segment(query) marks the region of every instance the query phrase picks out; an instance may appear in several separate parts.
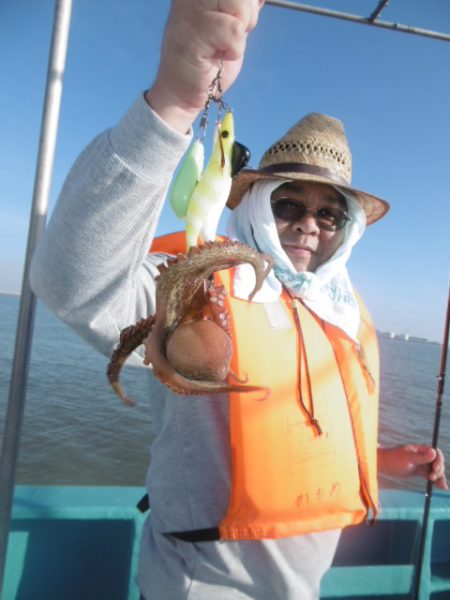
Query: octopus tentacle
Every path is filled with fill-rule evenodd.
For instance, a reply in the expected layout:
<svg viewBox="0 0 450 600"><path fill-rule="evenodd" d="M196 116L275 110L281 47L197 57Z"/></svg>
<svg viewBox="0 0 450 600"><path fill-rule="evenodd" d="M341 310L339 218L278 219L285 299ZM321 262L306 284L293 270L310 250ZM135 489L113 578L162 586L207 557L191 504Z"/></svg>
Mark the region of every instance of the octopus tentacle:
<svg viewBox="0 0 450 600"><path fill-rule="evenodd" d="M112 386L126 404L134 403L123 391L119 382L119 372L128 355L145 341L146 348L144 364L152 364L155 374L165 385L178 394L191 395L263 390L266 398L268 391L260 386L249 385L246 380L229 371L232 349L230 334L229 315L225 307L226 290L223 286L214 284L213 273L248 262L255 271L255 286L249 297L249 301L255 295L272 267L273 259L239 242L229 240L222 242L208 242L199 247L192 247L187 254L178 254L159 267L156 291L156 314L122 331L118 348L113 353L108 369L108 377ZM192 343L196 344L197 355L193 351Z"/></svg>
<svg viewBox="0 0 450 600"><path fill-rule="evenodd" d="M107 368L107 377L112 387L124 403L131 406L135 405L135 401L124 392L119 380L120 372L129 355L141 345L150 332L155 321L155 316L151 315L126 328L121 332L118 346L113 352Z"/></svg>
<svg viewBox="0 0 450 600"><path fill-rule="evenodd" d="M259 289L272 267L273 261L271 257L263 255L255 250L239 242L229 240L222 242L208 242L199 247L191 247L187 255L178 254L176 258L169 260L167 266L161 267L158 285L157 295L165 299L165 311L166 325L169 331L174 329L183 318L187 309L191 306L192 299L206 280L215 272L233 267L243 263L249 263L254 268L256 279L254 288L249 297L250 301Z"/></svg>

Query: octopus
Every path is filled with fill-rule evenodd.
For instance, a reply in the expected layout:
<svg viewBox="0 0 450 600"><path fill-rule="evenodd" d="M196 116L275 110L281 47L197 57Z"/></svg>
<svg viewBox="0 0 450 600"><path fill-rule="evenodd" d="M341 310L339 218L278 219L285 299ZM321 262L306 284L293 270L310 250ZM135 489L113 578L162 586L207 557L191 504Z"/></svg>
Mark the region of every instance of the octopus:
<svg viewBox="0 0 450 600"><path fill-rule="evenodd" d="M108 379L114 390L125 404L132 405L136 403L124 391L119 380L120 371L130 354L141 345L145 345L144 364L153 366L154 375L165 385L174 392L181 395L203 395L217 393L244 392L262 390L267 393L266 388L248 384L246 378L240 378L230 370L232 354L232 342L230 330L230 317L225 306L226 291L223 286L214 282L214 272L249 262L255 273L255 286L249 296L250 301L261 287L273 264L273 259L239 242L229 240L210 242L190 248L187 254L178 254L159 266L159 275L156 282L156 298L155 313L126 328L121 332L118 345L112 354L107 370Z"/></svg>

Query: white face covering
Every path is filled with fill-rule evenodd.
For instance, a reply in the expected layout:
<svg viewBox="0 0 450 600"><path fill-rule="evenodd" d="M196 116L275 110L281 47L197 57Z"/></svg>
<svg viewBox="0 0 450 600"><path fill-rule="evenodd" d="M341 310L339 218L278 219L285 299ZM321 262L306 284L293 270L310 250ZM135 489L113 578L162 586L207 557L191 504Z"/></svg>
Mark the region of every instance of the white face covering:
<svg viewBox="0 0 450 600"><path fill-rule="evenodd" d="M315 272L297 272L291 261L281 246L269 199L273 191L288 181L284 180L269 181L265 180L255 183L246 193L238 207L233 210L228 221L228 234L230 238L238 240L274 258L274 267L261 288L252 301L265 303L277 301L281 293L283 284L304 301L306 305L323 319L342 328L351 338L356 339L360 318L359 310L348 274L346 265L353 247L363 234L366 224L365 214L361 206L348 192L337 187L335 189L346 198L350 220L345 227L343 242L330 259L318 267ZM236 271L234 292L237 297L247 298L254 285L255 280L253 270L249 265L241 265Z"/></svg>

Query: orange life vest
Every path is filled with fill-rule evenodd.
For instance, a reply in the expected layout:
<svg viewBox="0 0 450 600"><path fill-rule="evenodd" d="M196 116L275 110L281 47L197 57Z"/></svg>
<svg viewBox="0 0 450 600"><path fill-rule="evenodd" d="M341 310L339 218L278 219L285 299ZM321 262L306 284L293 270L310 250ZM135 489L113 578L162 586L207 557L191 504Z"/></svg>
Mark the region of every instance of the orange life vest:
<svg viewBox="0 0 450 600"><path fill-rule="evenodd" d="M376 454L377 444L379 363L376 335L366 308L358 296L362 318L358 337L360 347L337 327L323 321L301 302L284 291L278 302L268 304L251 302L233 296L233 269L215 274L227 291L227 306L231 316L233 346L232 371L252 384L270 388L270 394L264 400L260 392L230 393L230 439L232 454L232 488L227 512L219 526L203 536L198 532L182 532L176 536L194 541L219 538L224 540L278 538L343 527L362 522L369 514L376 515L378 499ZM151 251L175 254L186 249L183 234L173 234L154 241Z"/></svg>

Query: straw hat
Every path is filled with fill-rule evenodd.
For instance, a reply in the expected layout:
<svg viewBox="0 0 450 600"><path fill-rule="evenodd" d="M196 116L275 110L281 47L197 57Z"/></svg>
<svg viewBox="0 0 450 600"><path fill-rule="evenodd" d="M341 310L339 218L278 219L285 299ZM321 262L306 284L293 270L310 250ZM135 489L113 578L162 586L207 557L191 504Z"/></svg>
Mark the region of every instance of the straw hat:
<svg viewBox="0 0 450 600"><path fill-rule="evenodd" d="M364 208L368 225L378 220L389 210L389 204L380 198L351 187L352 163L351 154L343 125L339 120L319 113L310 113L295 125L278 141L265 152L257 170L247 169L240 172L234 179L227 204L229 208L235 208L240 202L244 194L253 183L261 179L288 179L322 183L339 187L350 191Z"/></svg>

